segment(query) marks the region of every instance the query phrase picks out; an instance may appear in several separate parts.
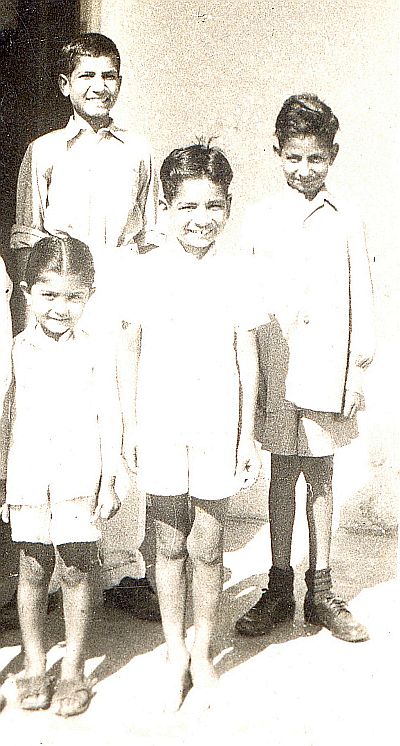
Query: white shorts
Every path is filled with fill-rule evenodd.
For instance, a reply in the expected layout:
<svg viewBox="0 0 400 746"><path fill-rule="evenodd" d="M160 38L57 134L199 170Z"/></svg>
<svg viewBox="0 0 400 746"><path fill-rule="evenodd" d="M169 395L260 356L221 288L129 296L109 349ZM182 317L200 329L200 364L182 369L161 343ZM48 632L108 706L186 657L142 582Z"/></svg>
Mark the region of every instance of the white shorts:
<svg viewBox="0 0 400 746"><path fill-rule="evenodd" d="M10 518L12 541L17 542L38 543L57 546L64 544L85 542L97 542L101 537L101 533L97 527L92 521L96 501L96 497L82 497L75 499L52 504L48 500L47 504L33 506L21 505L10 505Z"/></svg>
<svg viewBox="0 0 400 746"><path fill-rule="evenodd" d="M356 418L346 418L338 414L299 409L289 402L285 402L285 407L275 412L258 412L256 419L256 437L264 449L279 455L294 455L320 457L332 455L340 448L349 444L358 434L358 430Z"/></svg>
<svg viewBox="0 0 400 746"><path fill-rule="evenodd" d="M213 445L206 448L152 442L140 445L137 449L138 471L138 487L149 494L164 496L181 495L188 494L192 497L204 500L220 500L231 496L239 490L235 476L236 460L235 447L229 447L226 443Z"/></svg>

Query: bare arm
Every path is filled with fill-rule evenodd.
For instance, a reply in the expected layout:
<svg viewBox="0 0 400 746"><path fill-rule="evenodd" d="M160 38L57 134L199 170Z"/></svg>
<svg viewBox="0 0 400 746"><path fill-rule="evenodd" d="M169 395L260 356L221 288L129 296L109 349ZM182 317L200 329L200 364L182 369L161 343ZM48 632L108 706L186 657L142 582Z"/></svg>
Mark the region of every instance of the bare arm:
<svg viewBox="0 0 400 746"><path fill-rule="evenodd" d="M241 423L237 455L237 461L236 474L247 473L250 468L258 468L258 457L255 450L254 433L254 424L258 387L258 358L255 331L238 330L236 338L237 358L242 395L241 418Z"/></svg>

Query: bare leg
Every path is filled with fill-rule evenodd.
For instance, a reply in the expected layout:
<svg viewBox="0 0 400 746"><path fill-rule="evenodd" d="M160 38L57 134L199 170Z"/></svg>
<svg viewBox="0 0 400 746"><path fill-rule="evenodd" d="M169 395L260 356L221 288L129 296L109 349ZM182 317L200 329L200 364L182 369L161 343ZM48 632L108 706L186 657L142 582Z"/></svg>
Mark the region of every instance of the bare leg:
<svg viewBox="0 0 400 746"><path fill-rule="evenodd" d="M188 551L193 563L193 599L195 634L195 638L191 653L191 673L194 687L205 687L215 684L218 677L213 664L212 647L218 616L223 583L223 538L225 518L228 506L228 500L206 501L193 498L194 514L194 520L191 532L188 538Z"/></svg>
<svg viewBox="0 0 400 746"><path fill-rule="evenodd" d="M269 495L269 507L272 565L283 570L290 568L292 539L295 514L295 490L297 481L301 472L300 458L296 456L283 456L271 453L271 477Z"/></svg>
<svg viewBox="0 0 400 746"><path fill-rule="evenodd" d="M61 682L84 682L84 669L88 632L92 620L93 604L93 565L97 552L95 543L80 543L78 544L65 544L58 547L61 559L60 564L61 579L66 637L66 649L61 668ZM90 699L90 693L86 687L78 688L71 687L70 692L65 696L58 698L57 707L57 714L67 716L77 714L86 708Z"/></svg>
<svg viewBox="0 0 400 746"><path fill-rule="evenodd" d="M307 484L307 517L309 529L309 563L310 571L325 569L329 567L332 527L333 496L332 491L333 456L325 457L302 457L302 468Z"/></svg>
<svg viewBox="0 0 400 746"><path fill-rule="evenodd" d="M152 496L155 521L156 541L156 583L162 619L162 624L166 642L169 679L166 707L170 712L178 710L184 698L189 678L189 653L186 646L185 635L186 635L185 624L187 589L186 564L187 558L187 537L190 530L190 526L187 495L166 497Z"/></svg>
<svg viewBox="0 0 400 746"><path fill-rule="evenodd" d="M48 588L54 565L54 547L41 544L25 544L20 551L20 564L18 588L18 609L25 660L25 678L44 676L46 670L45 623L47 613L48 593Z"/></svg>

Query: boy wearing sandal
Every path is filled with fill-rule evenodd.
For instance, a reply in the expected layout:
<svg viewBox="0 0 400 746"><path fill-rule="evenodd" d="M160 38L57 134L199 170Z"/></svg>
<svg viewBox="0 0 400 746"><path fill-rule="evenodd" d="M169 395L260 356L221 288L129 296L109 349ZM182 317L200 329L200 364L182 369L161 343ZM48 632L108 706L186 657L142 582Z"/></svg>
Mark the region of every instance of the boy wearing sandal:
<svg viewBox="0 0 400 746"><path fill-rule="evenodd" d="M25 663L23 672L16 679L19 704L25 710L47 709L52 702L56 714L67 717L86 711L91 698L91 683L84 677L85 649L93 608L93 584L99 561L97 543L101 536L97 520L111 518L121 506L114 487L121 452L122 434L115 364L111 355L99 357L98 349L88 334L78 329L78 323L93 290L94 270L92 256L87 246L76 239L47 236L32 248L21 287L31 312L31 320L26 329L15 338L12 355L13 377L10 396L11 404L10 439L7 466L7 502L2 511L4 520L10 520L12 539L18 545L20 556L18 591L18 607ZM49 582L55 565L57 556L63 599L66 647L61 666L61 677L53 695L51 680L46 672L45 628Z"/></svg>

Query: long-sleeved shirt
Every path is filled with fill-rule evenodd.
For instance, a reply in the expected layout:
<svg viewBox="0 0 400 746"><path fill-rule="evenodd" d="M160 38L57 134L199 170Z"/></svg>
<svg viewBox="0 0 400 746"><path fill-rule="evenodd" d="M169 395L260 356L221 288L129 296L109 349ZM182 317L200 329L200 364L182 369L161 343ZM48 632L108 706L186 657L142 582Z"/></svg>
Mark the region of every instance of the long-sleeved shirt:
<svg viewBox="0 0 400 746"><path fill-rule="evenodd" d="M324 189L310 203L292 189L287 190L262 201L249 210L245 221L243 239L248 249L262 259L260 273L264 273L265 282L268 287L269 309L274 314L267 336L263 335L260 351L260 364L262 396L266 411L279 410L285 398L301 408L327 412L342 412L346 391L359 391L360 359L372 357L374 348L373 333L372 290L363 226L353 208Z"/></svg>
<svg viewBox="0 0 400 746"><path fill-rule="evenodd" d="M11 244L14 249L32 246L42 235L66 233L85 242L96 256L118 246L131 245L141 246L153 243L158 197L158 184L151 152L145 140L112 123L95 133L80 117L72 117L65 128L50 132L32 142L27 149L20 168L17 191L16 222L12 233Z"/></svg>

